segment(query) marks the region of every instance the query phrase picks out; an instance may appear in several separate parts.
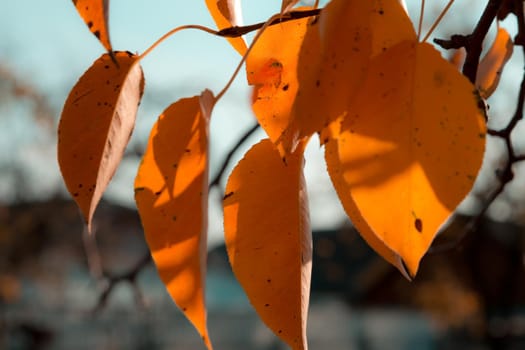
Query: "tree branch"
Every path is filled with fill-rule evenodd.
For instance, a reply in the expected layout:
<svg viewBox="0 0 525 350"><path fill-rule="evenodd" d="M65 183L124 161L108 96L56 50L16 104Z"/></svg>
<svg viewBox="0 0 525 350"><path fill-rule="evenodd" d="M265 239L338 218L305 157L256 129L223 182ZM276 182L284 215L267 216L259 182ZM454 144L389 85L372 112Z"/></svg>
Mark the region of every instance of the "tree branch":
<svg viewBox="0 0 525 350"><path fill-rule="evenodd" d="M478 67L482 50L482 45L491 25L496 17L503 2L503 0L490 0L487 5L473 32L469 35L453 35L450 40L438 39L434 39L435 43L446 49L457 49L464 47L467 53L463 69L463 74L474 84L475 84Z"/></svg>
<svg viewBox="0 0 525 350"><path fill-rule="evenodd" d="M235 145L232 148L224 160L220 169L214 178L209 184L209 188L219 185L221 180L228 165L232 158L235 153L244 142L254 133L259 129L260 125L257 123L254 125L242 135Z"/></svg>
<svg viewBox="0 0 525 350"><path fill-rule="evenodd" d="M259 29L263 27L267 22L261 22L252 25L242 26L236 26L222 29L215 34L217 35L227 37L239 37L246 34ZM268 26L274 25L293 20L317 16L321 14L322 8L318 9L315 9L303 11L293 11L283 14L283 17L273 20Z"/></svg>

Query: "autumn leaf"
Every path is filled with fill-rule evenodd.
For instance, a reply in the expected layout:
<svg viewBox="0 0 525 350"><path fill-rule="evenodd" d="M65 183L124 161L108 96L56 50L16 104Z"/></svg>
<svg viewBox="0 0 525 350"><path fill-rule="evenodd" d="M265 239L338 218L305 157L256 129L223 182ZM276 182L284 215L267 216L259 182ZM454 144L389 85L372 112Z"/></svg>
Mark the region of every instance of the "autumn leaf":
<svg viewBox="0 0 525 350"><path fill-rule="evenodd" d="M306 31L309 25L310 19L303 19L295 21L284 22L278 25L267 27L253 47L246 61L246 67L248 83L254 86L252 102L252 107L259 123L273 142L278 143L284 130L288 127L291 117L291 111L298 88L297 75L297 57ZM283 42L288 43L283 46Z"/></svg>
<svg viewBox="0 0 525 350"><path fill-rule="evenodd" d="M207 229L208 171L208 133L209 119L214 99L210 90L206 90L199 96L179 100L164 111L152 129L144 156L135 180L135 198L149 248L162 280L174 301L199 332L208 349L212 349L206 325L205 288Z"/></svg>
<svg viewBox="0 0 525 350"><path fill-rule="evenodd" d="M357 97L348 107L348 114L331 125L332 136L326 141L326 159L330 176L346 211L355 225L371 246L402 271L405 267L399 265L398 255L412 276L416 274L420 260L428 249L438 230L471 188L481 165L485 142L485 126L483 114L479 109L475 88L429 44L405 41L389 49L372 61L366 80Z"/></svg>
<svg viewBox="0 0 525 350"><path fill-rule="evenodd" d="M490 97L497 87L499 83L500 77L505 65L512 55L514 46L513 41L508 32L503 28L499 28L495 39L492 45L479 64L476 81L476 85L480 91L480 95L484 98Z"/></svg>
<svg viewBox="0 0 525 350"><path fill-rule="evenodd" d="M226 246L233 271L260 317L274 333L294 349L306 349L306 326L310 284L312 252L307 197L303 171L303 147L298 147L295 153L283 159L270 140L266 139L252 147L234 169L228 181L224 198L224 222Z"/></svg>
<svg viewBox="0 0 525 350"><path fill-rule="evenodd" d="M102 55L84 74L70 92L63 109L58 129L58 159L63 178L69 191L79 206L90 231L92 218L97 205L120 162L134 127L136 114L144 88L144 80L142 70L138 62L138 57L128 52L114 52L114 57L110 58L109 54ZM113 60L118 61L117 66Z"/></svg>
<svg viewBox="0 0 525 350"><path fill-rule="evenodd" d="M207 7L211 15L220 30L222 29L234 26L242 26L242 21L241 0L206 0ZM246 43L242 37L237 37L233 38L226 38L234 48L243 57L247 50Z"/></svg>
<svg viewBox="0 0 525 350"><path fill-rule="evenodd" d="M354 98L364 81L370 60L390 47L404 40L414 39L415 35L411 22L398 0L378 0L372 1L350 0L333 0L323 10L318 22L308 28L299 54L297 71L299 86L292 113L294 118L284 134L283 141L287 149L293 150L296 141L320 131L331 122L346 112L348 101Z"/></svg>
<svg viewBox="0 0 525 350"><path fill-rule="evenodd" d="M89 29L98 39L108 52L112 52L112 47L110 41L108 20L109 12L109 0L72 0L78 12L87 25Z"/></svg>

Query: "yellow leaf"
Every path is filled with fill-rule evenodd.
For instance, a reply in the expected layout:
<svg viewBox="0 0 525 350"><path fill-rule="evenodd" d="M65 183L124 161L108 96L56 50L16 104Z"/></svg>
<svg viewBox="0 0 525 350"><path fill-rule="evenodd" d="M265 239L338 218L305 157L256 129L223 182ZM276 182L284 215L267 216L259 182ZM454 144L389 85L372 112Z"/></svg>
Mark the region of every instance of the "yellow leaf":
<svg viewBox="0 0 525 350"><path fill-rule="evenodd" d="M111 47L108 25L109 4L109 0L72 0L78 12L85 22L90 30L98 39L108 52L112 52L112 45Z"/></svg>
<svg viewBox="0 0 525 350"><path fill-rule="evenodd" d="M118 63L118 67L107 53L102 55L84 74L70 92L63 109L58 130L58 159L63 178L69 191L79 206L90 231L92 218L97 205L119 164L134 127L136 114L144 88L143 73L136 56L128 52L114 52L114 58Z"/></svg>
<svg viewBox="0 0 525 350"><path fill-rule="evenodd" d="M219 29L222 29L234 26L238 26L242 25L241 5L240 0L206 0L206 4L209 11ZM237 37L233 38L226 38L238 53L243 56L246 53L247 49L246 43L242 37Z"/></svg>
<svg viewBox="0 0 525 350"><path fill-rule="evenodd" d="M345 113L349 101L353 99L364 81L370 60L390 47L404 40L415 39L416 35L409 18L398 0L376 0L372 1L352 0L333 0L324 9L319 19L319 24L310 26L306 34L300 52L297 72L299 84L298 92L293 108L293 119L285 133L285 148L293 149L296 141L320 131L331 122Z"/></svg>
<svg viewBox="0 0 525 350"><path fill-rule="evenodd" d="M348 215L367 241L384 257L403 271L404 267L396 263L396 255L400 256L413 277L417 273L420 260L427 250L440 227L470 190L480 167L484 151L486 129L482 112L478 109L477 98L474 87L430 45L413 41L405 41L387 50L372 62L365 82L356 99L348 107L348 114L331 125L332 135L326 145L326 159L330 176Z"/></svg>
<svg viewBox="0 0 525 350"><path fill-rule="evenodd" d="M284 22L278 25L267 27L254 46L247 59L246 66L248 83L254 86L253 95L253 109L258 121L273 142L277 144L283 132L287 128L291 118L291 110L298 87L297 76L297 58L303 38L308 27L309 19L303 19L295 21ZM288 43L283 46L283 42Z"/></svg>
<svg viewBox="0 0 525 350"><path fill-rule="evenodd" d="M486 98L490 97L497 87L499 83L500 77L505 65L512 55L514 46L513 41L508 32L503 28L499 28L495 39L489 50L480 62L478 68L476 83L482 97Z"/></svg>
<svg viewBox="0 0 525 350"><path fill-rule="evenodd" d="M149 248L162 280L174 301L199 332L208 349L212 349L206 325L205 286L207 232L208 168L208 133L209 117L214 99L212 93L206 89L200 96L179 100L166 109L155 124L150 135L147 148L135 180L135 198Z"/></svg>
<svg viewBox="0 0 525 350"><path fill-rule="evenodd" d="M231 265L236 276L246 292L252 304L262 319L274 333L295 349L306 349L306 328L311 272L311 237L306 190L303 174L303 147L298 147L295 153L283 159L270 141L265 139L253 147L238 164L229 178L224 199L224 223L226 244Z"/></svg>

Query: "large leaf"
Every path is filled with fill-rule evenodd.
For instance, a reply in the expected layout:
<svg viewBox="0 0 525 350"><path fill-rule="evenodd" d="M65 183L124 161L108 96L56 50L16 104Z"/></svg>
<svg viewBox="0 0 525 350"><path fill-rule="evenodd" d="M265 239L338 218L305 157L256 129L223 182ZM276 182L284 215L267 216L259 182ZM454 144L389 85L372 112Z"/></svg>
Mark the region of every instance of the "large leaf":
<svg viewBox="0 0 525 350"><path fill-rule="evenodd" d="M480 62L478 69L476 81L476 85L480 91L481 96L484 98L488 98L496 89L499 83L500 77L505 65L512 55L514 46L513 41L508 32L503 28L499 28L495 39L491 47Z"/></svg>
<svg viewBox="0 0 525 350"><path fill-rule="evenodd" d="M399 265L397 256L401 257L411 275L415 275L421 258L430 245L439 228L469 191L480 167L484 151L485 133L483 113L479 111L474 87L430 45L408 40L387 50L372 62L365 83L357 97L348 107L348 115L332 125L332 136L326 145L326 160L331 178L347 213L368 242L379 252L403 271L404 267Z"/></svg>
<svg viewBox="0 0 525 350"><path fill-rule="evenodd" d="M229 178L224 199L224 216L225 238L229 257L234 273L246 292L252 304L262 319L274 333L285 341L294 349L306 349L306 328L311 272L311 237L305 183L303 175L303 147L298 147L297 151L283 159L270 141L265 139L253 147L238 164Z"/></svg>
<svg viewBox="0 0 525 350"><path fill-rule="evenodd" d="M136 114L144 88L143 73L136 56L128 52L115 52L113 59L107 54L102 55L83 75L71 91L65 103L58 128L58 159L63 178L69 191L80 208L90 231L92 218L96 207L119 164L134 127ZM118 61L117 66L112 60Z"/></svg>
<svg viewBox="0 0 525 350"><path fill-rule="evenodd" d="M260 124L273 142L278 143L284 130L288 127L291 117L291 111L298 88L297 75L297 57L306 31L309 25L310 19L302 19L295 21L284 22L279 25L267 27L253 47L247 59L246 65L247 77L249 84L254 86L253 95L253 110ZM283 42L288 43L283 46Z"/></svg>
<svg viewBox="0 0 525 350"><path fill-rule="evenodd" d="M242 26L242 21L241 0L206 0L206 4L210 13L219 29L222 29L234 26ZM242 37L237 37L235 38L227 38L230 43L239 54L243 55L246 53L247 49L246 43Z"/></svg>
<svg viewBox="0 0 525 350"><path fill-rule="evenodd" d="M365 78L370 59L403 40L415 39L415 34L410 21L398 0L376 0L372 1L352 0L332 0L322 12L318 24L309 27L299 54L298 71L299 91L293 107L293 120L285 134L284 141L286 148L293 150L296 141L322 130L331 122L347 112L348 101L354 99Z"/></svg>
<svg viewBox="0 0 525 350"><path fill-rule="evenodd" d="M208 349L212 348L206 325L206 312L204 299L206 262L208 179L208 132L209 118L214 98L210 91L206 90L199 96L180 100L166 109L152 129L146 150L135 181L135 198L144 229L147 242L161 278L174 301L199 332Z"/></svg>
<svg viewBox="0 0 525 350"><path fill-rule="evenodd" d="M109 12L109 0L72 0L78 12L85 22L90 30L97 38L109 53L113 50L110 41L108 20Z"/></svg>

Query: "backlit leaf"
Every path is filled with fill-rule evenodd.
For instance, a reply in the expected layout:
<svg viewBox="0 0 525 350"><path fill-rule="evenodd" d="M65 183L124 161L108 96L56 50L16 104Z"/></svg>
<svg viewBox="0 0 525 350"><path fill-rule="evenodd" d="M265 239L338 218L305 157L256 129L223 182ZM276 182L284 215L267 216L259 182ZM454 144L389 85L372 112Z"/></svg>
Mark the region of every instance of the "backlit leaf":
<svg viewBox="0 0 525 350"><path fill-rule="evenodd" d="M222 29L234 26L242 26L242 17L241 0L206 0L206 4L210 13L219 29ZM246 54L247 48L246 43L242 37L238 37L234 38L226 38L238 53L242 55Z"/></svg>
<svg viewBox="0 0 525 350"><path fill-rule="evenodd" d="M476 85L480 91L481 96L484 98L488 98L496 89L499 83L501 73L505 65L512 55L514 46L513 41L508 32L503 28L499 28L495 39L489 50L480 62L478 69L476 81Z"/></svg>
<svg viewBox="0 0 525 350"><path fill-rule="evenodd" d="M101 197L119 164L134 127L136 114L144 88L143 73L136 56L128 52L114 52L114 58L119 64L115 64L108 54L102 55L84 74L70 92L63 109L58 130L58 159L63 178L69 191L80 208L90 231L93 214Z"/></svg>
<svg viewBox="0 0 525 350"><path fill-rule="evenodd" d="M113 50L110 41L108 20L109 8L109 0L72 0L78 12L88 26L89 30L93 33L106 49L109 53Z"/></svg>
<svg viewBox="0 0 525 350"><path fill-rule="evenodd" d="M309 18L295 21L284 22L278 25L267 27L254 46L247 59L246 66L248 83L254 86L253 95L253 110L260 124L273 142L277 143L283 132L287 128L291 118L291 110L298 87L297 76L297 58L302 41L308 26ZM283 46L283 42L288 43Z"/></svg>
<svg viewBox="0 0 525 350"><path fill-rule="evenodd" d="M397 254L401 257L412 276L416 274L421 258L428 249L439 228L469 191L480 167L484 151L485 129L483 114L478 108L478 99L471 84L430 45L413 41L405 41L387 50L372 62L365 83L353 103L349 104L347 116L332 124L332 136L326 144L326 159L330 176L347 213L360 232L377 251L403 271L404 267L397 264Z"/></svg>
<svg viewBox="0 0 525 350"><path fill-rule="evenodd" d="M299 55L298 70L299 91L293 109L293 120L286 132L285 140L292 151L296 140L320 131L331 122L346 112L348 101L354 98L365 78L370 59L403 40L415 39L415 34L411 23L405 11L398 0L376 0L372 1L352 0L333 0L324 9L319 19L319 24L311 26L307 32Z"/></svg>
<svg viewBox="0 0 525 350"><path fill-rule="evenodd" d="M160 276L174 301L199 332L208 349L212 349L206 325L205 288L207 230L208 172L208 132L209 118L214 98L211 92L207 90L200 96L179 100L166 109L153 127L149 139L147 148L135 180L135 197L148 245Z"/></svg>
<svg viewBox="0 0 525 350"><path fill-rule="evenodd" d="M295 153L283 159L270 141L265 139L253 147L238 164L229 178L224 199L224 216L225 238L229 257L234 273L246 292L250 301L262 319L272 331L294 349L306 349L306 328L311 272L312 245L305 183L303 175L303 147L298 147Z"/></svg>

